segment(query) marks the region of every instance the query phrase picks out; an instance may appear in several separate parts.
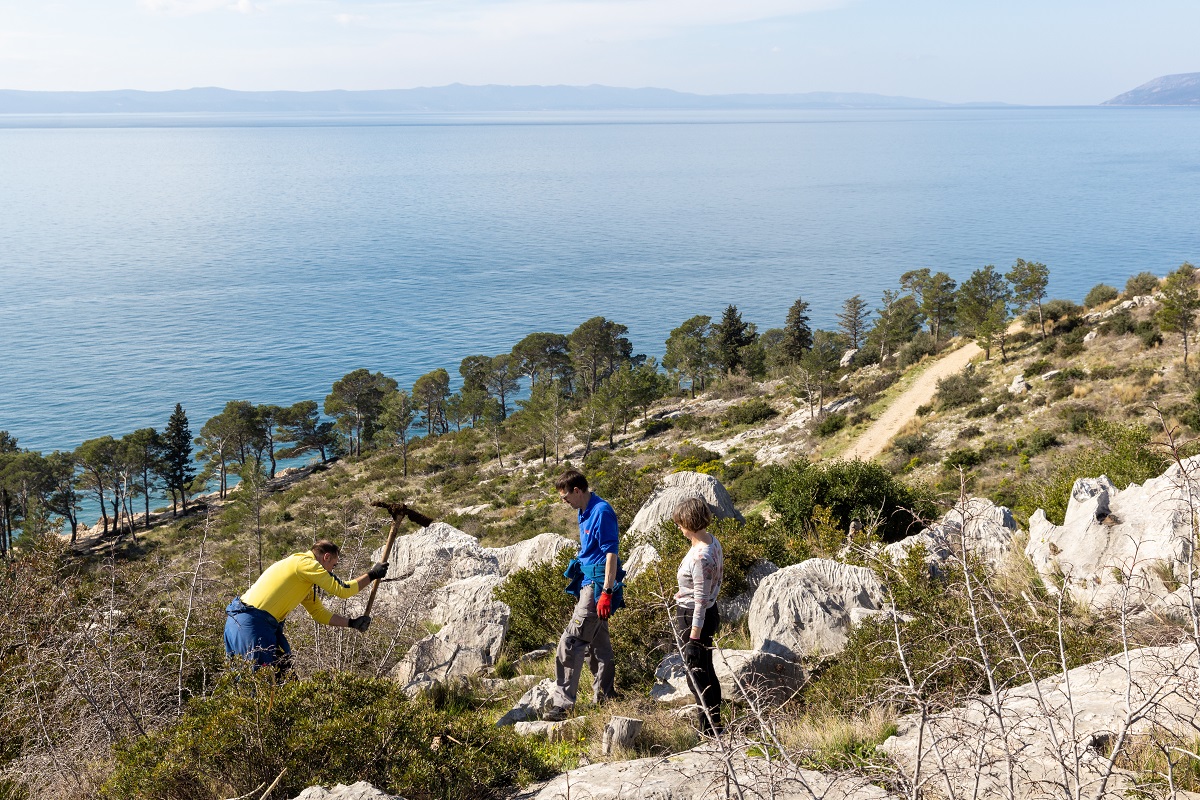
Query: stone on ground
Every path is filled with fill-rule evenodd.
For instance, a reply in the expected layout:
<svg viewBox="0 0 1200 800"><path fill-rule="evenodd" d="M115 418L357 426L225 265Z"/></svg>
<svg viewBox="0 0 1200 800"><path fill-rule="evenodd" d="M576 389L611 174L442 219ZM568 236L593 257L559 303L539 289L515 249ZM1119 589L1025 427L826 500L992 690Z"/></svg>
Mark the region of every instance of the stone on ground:
<svg viewBox="0 0 1200 800"><path fill-rule="evenodd" d="M1192 741L1198 720L1197 660L1193 644L1130 651L1128 668L1123 654L1068 671L1066 682L1061 674L928 717L923 730L918 716L901 718L897 735L882 744L911 780L919 764L926 781L942 795L949 789L957 797L1012 797L1019 800L1059 797L1127 797L1134 788L1134 775L1117 770L1104 786L1103 776L1108 764L1106 749L1122 731L1128 736L1173 733Z"/></svg>
<svg viewBox="0 0 1200 800"><path fill-rule="evenodd" d="M706 502L716 518L729 518L744 521L727 491L716 477L697 472L683 471L668 475L661 481L636 515L627 532L635 539L652 532L665 520L670 520L673 512L683 499L698 496Z"/></svg>
<svg viewBox="0 0 1200 800"><path fill-rule="evenodd" d="M556 695L556 681L552 678L547 678L529 689L505 715L496 723L497 727L501 727L519 722L538 719L554 705L554 699Z"/></svg>
<svg viewBox="0 0 1200 800"><path fill-rule="evenodd" d="M853 621L852 612L856 610L881 611L884 606L883 588L877 576L869 569L824 559L810 559L801 563L783 568L764 578L758 588L750 607L748 623L754 649L793 659L833 655L842 650Z"/></svg>
<svg viewBox="0 0 1200 800"><path fill-rule="evenodd" d="M401 796L388 794L363 781L350 785L337 784L331 789L326 789L320 786L308 787L292 800L403 800Z"/></svg>
<svg viewBox="0 0 1200 800"><path fill-rule="evenodd" d="M518 800L573 800L580 797L589 800L722 800L739 796L731 790L731 775L746 800L762 800L769 797L778 800L880 800L891 797L886 791L854 776L832 776L809 770L790 770L773 760L745 755L741 750L735 750L728 758L711 744L673 755L594 764L560 775L543 786L518 795Z"/></svg>
<svg viewBox="0 0 1200 800"><path fill-rule="evenodd" d="M1170 466L1160 477L1119 490L1104 476L1076 480L1062 526L1052 524L1040 508L1030 519L1030 536L1025 552L1050 587L1062 578L1067 581L1073 597L1098 610L1119 606L1159 608L1180 603L1180 598L1170 596L1180 588L1175 576L1187 575L1193 547L1192 519L1200 506L1200 455Z"/></svg>

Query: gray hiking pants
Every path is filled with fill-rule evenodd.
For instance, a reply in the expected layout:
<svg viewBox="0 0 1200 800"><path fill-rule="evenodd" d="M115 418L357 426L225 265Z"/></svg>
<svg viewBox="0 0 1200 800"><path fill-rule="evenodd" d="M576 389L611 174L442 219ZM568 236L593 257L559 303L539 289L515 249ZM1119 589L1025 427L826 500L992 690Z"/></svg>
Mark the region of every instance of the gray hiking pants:
<svg viewBox="0 0 1200 800"><path fill-rule="evenodd" d="M586 654L589 667L593 674L593 698L598 703L615 696L614 683L614 658L609 633L607 620L601 620L596 614L593 583L582 588L570 622L559 641L556 656L556 690L555 705L567 709L573 707L576 701L581 672Z"/></svg>

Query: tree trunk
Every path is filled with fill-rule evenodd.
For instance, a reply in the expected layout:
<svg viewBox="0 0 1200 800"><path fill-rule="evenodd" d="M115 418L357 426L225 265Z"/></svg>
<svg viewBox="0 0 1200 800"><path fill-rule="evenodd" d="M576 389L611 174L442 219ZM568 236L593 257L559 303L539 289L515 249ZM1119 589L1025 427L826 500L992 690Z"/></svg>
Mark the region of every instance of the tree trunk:
<svg viewBox="0 0 1200 800"><path fill-rule="evenodd" d="M148 467L143 467L143 486L145 505L145 513L144 524L147 529L150 527L150 501L149 472Z"/></svg>

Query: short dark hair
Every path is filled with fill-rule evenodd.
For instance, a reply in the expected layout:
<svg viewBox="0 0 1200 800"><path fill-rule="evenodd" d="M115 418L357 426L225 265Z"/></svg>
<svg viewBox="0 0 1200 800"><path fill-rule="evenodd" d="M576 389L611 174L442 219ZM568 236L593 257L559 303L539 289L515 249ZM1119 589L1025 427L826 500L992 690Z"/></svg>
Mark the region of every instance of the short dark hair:
<svg viewBox="0 0 1200 800"><path fill-rule="evenodd" d="M698 497L689 497L681 502L675 509L672 515L672 519L676 524L685 529L694 532L705 530L711 522L713 517L711 510L705 501Z"/></svg>
<svg viewBox="0 0 1200 800"><path fill-rule="evenodd" d="M588 491L589 487L586 477L580 472L574 469L567 469L556 479L555 484L556 490L569 493L577 488L583 491Z"/></svg>
<svg viewBox="0 0 1200 800"><path fill-rule="evenodd" d="M315 542L311 549L313 553L319 557L327 554L340 555L340 549L338 545L327 539L322 539Z"/></svg>

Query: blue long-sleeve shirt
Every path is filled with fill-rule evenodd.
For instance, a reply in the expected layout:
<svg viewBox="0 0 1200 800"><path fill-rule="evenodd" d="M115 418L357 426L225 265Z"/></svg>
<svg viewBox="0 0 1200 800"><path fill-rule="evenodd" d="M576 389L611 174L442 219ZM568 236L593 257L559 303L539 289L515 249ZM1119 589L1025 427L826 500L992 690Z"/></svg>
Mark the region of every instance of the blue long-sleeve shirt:
<svg viewBox="0 0 1200 800"><path fill-rule="evenodd" d="M604 564L608 553L618 555L618 524L616 515L611 506L593 492L586 507L578 512L580 535L579 563L585 568L585 576L588 572L587 567ZM584 585L591 583L590 577L585 577Z"/></svg>

